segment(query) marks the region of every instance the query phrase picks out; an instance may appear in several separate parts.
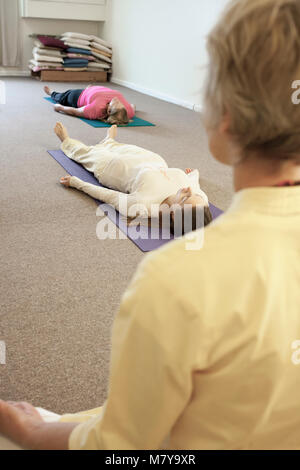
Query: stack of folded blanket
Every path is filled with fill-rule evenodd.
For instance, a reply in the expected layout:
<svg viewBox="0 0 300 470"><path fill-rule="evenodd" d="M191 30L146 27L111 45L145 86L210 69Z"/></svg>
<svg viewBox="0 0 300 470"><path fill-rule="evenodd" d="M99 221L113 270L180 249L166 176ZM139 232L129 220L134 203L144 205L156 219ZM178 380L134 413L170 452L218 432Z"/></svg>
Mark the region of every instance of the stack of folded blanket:
<svg viewBox="0 0 300 470"><path fill-rule="evenodd" d="M33 57L29 63L29 67L32 71L37 72L43 70L64 70L64 65L63 65L65 54L66 47L63 42L54 36L32 35L35 39L33 51Z"/></svg>
<svg viewBox="0 0 300 470"><path fill-rule="evenodd" d="M96 36L91 36L74 32L66 32L60 38L67 48L68 59L67 63L69 70L73 68L73 65L78 70L82 67L86 67L87 70L100 71L106 71L111 72L112 62L112 48L106 41Z"/></svg>
<svg viewBox="0 0 300 470"><path fill-rule="evenodd" d="M95 36L92 36L90 42L92 54L97 58L103 62L108 63L111 68L112 64L112 49L110 45L105 41Z"/></svg>
<svg viewBox="0 0 300 470"><path fill-rule="evenodd" d="M35 40L33 51L33 57L29 63L29 67L32 71L37 72L44 70L85 71L87 70L98 71L104 71L111 72L112 62L112 48L107 42L96 36L89 36L84 34L73 32L67 32L60 36L45 35L35 34L31 35Z"/></svg>
<svg viewBox="0 0 300 470"><path fill-rule="evenodd" d="M94 57L91 54L89 50L76 47L68 47L66 50L66 57L64 60L64 66L65 70L72 71L87 71L89 62L94 61Z"/></svg>

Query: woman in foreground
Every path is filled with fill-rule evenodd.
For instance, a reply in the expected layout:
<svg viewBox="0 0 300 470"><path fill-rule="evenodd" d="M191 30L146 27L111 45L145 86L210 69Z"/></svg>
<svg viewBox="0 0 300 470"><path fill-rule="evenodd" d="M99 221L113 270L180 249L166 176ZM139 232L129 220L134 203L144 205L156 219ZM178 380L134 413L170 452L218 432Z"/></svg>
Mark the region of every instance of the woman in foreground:
<svg viewBox="0 0 300 470"><path fill-rule="evenodd" d="M299 449L300 407L299 393L300 385L300 288L300 107L292 103L292 83L300 74L300 5L298 0L234 0L210 36L208 42L210 58L209 76L206 91L206 124L211 150L216 160L233 167L235 195L230 209L206 229L204 247L197 252L186 251L185 237L146 257L134 277L123 299L113 328L112 353L108 397L102 410L92 412L93 417L74 415L64 418L68 423L45 424L33 406L0 402L0 432L25 448L113 449Z"/></svg>
<svg viewBox="0 0 300 470"><path fill-rule="evenodd" d="M100 120L110 124L123 125L127 124L134 117L135 113L134 106L127 102L121 92L102 86L90 86L85 89L75 89L60 93L53 91L46 85L44 88L45 93L58 103L54 106L56 111L78 117L94 120Z"/></svg>

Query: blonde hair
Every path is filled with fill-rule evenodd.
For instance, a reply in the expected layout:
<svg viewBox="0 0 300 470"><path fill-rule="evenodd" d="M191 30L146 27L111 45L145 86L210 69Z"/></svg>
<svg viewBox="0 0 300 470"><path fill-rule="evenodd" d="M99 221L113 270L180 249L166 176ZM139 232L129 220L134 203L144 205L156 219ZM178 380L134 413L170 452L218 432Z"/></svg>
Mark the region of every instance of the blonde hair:
<svg viewBox="0 0 300 470"><path fill-rule="evenodd" d="M278 158L293 158L300 153L300 107L292 103L292 82L300 77L300 0L235 0L230 2L221 19L208 37L208 49L210 63L205 92L205 117L209 127L216 127L227 111L230 119L230 133L244 151L261 151L267 156Z"/></svg>
<svg viewBox="0 0 300 470"><path fill-rule="evenodd" d="M115 110L113 109L110 114L106 120L106 122L112 125L116 124L117 125L128 124L129 122L127 111L125 108Z"/></svg>

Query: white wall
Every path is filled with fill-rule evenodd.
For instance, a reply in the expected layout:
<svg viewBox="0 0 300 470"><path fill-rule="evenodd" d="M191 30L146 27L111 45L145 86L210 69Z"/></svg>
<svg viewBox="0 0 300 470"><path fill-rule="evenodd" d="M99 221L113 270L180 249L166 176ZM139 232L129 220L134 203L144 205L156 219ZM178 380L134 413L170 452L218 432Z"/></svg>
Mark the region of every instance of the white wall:
<svg viewBox="0 0 300 470"><path fill-rule="evenodd" d="M201 91L207 63L207 57L205 47L205 37L216 21L228 0L107 0L107 21L100 30L100 34L112 43L114 48L113 81L173 102L190 107L201 106Z"/></svg>
<svg viewBox="0 0 300 470"><path fill-rule="evenodd" d="M22 47L22 68L27 69L28 62L32 57L33 39L28 37L31 33L56 34L60 34L69 31L75 31L80 33L98 35L99 31L99 25L102 23L94 22L65 20L33 19L21 18L20 21L20 32Z"/></svg>
<svg viewBox="0 0 300 470"><path fill-rule="evenodd" d="M27 69L27 63L31 57L33 40L27 36L32 33L60 34L68 30L91 34L99 35L112 43L114 49L113 66L113 81L149 94L195 109L201 108L202 98L201 92L206 71L207 59L205 44L206 35L217 20L228 0L107 0L107 19L105 23L78 21L35 19L21 19L21 38L23 47L22 62L23 69Z"/></svg>

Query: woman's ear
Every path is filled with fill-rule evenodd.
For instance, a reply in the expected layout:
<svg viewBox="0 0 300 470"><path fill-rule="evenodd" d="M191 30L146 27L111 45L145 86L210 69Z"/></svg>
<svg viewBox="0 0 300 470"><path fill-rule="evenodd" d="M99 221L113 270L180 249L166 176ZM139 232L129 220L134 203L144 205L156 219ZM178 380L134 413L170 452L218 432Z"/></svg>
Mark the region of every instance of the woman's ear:
<svg viewBox="0 0 300 470"><path fill-rule="evenodd" d="M222 134L227 134L229 131L231 122L230 118L229 113L227 110L224 114L220 124L219 125L219 132Z"/></svg>

